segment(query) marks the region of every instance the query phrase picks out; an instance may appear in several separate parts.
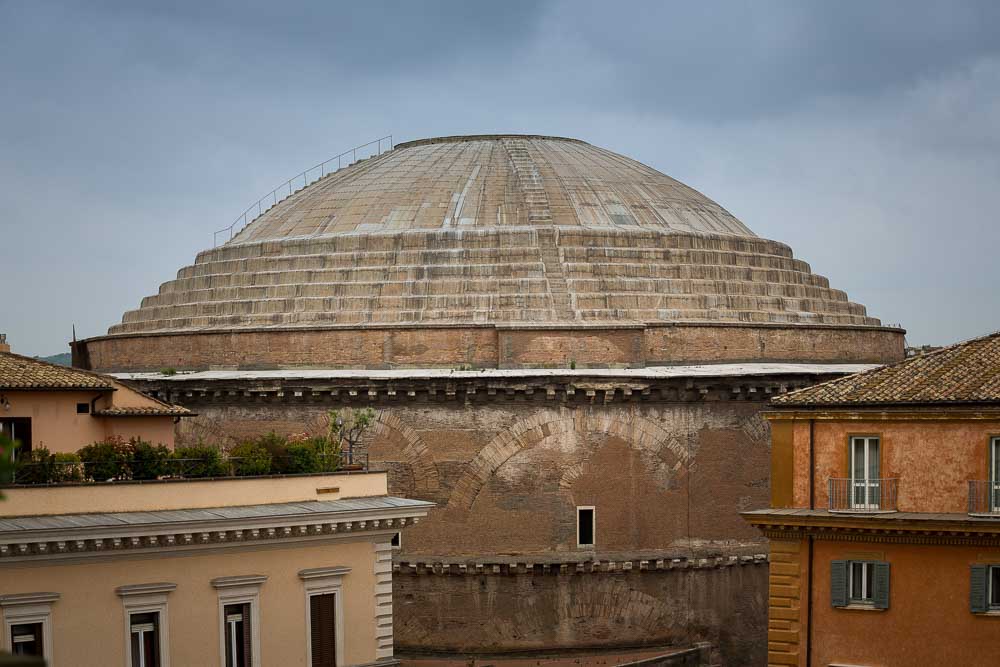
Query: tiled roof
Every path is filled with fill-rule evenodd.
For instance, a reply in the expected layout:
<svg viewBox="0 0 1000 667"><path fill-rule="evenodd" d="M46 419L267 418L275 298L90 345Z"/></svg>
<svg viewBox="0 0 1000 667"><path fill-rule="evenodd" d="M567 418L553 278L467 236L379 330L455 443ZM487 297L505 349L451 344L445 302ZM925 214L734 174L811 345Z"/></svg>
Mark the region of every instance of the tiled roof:
<svg viewBox="0 0 1000 667"><path fill-rule="evenodd" d="M967 341L891 365L844 377L776 397L771 403L777 407L794 406L910 405L955 403L966 404L1000 404L1000 331Z"/></svg>
<svg viewBox="0 0 1000 667"><path fill-rule="evenodd" d="M139 407L115 407L104 409L95 410L93 414L97 416L108 417L156 416L188 416L193 414L188 409L181 406L165 404L161 406Z"/></svg>
<svg viewBox="0 0 1000 667"><path fill-rule="evenodd" d="M0 389L10 390L21 389L63 389L114 390L114 385L112 379L98 374L62 366L7 352L0 352Z"/></svg>

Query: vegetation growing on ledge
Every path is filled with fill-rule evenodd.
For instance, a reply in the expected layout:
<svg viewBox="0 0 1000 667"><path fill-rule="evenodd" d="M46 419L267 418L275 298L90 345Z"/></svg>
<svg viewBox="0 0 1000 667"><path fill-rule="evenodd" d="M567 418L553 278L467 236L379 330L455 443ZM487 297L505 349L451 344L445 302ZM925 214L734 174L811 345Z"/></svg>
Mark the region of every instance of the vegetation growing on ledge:
<svg viewBox="0 0 1000 667"><path fill-rule="evenodd" d="M374 421L374 410L330 411L324 433L319 435L299 434L284 436L273 432L227 447L204 443L179 447L172 451L168 447L133 438L112 437L86 446L74 453L53 453L42 446L18 456L13 472L2 479L2 483L33 484L203 478L332 472L341 469L362 469L354 451L362 435ZM342 463L342 451L348 459Z"/></svg>

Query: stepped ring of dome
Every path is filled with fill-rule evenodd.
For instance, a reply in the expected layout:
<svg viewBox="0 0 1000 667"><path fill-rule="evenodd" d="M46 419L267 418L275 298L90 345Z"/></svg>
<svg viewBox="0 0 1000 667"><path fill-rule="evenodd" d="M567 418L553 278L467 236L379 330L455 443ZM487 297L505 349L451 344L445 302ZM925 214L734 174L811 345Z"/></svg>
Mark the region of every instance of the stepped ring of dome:
<svg viewBox="0 0 1000 667"><path fill-rule="evenodd" d="M759 238L728 211L695 190L643 164L578 140L528 135L481 135L412 141L322 178L270 208L224 245L204 252L103 336L83 345L103 369L147 369L170 357L167 351L145 356L142 349L172 344L183 352L174 367L205 367L225 335L254 334L258 338L233 342L243 353L236 365L258 367L336 364L336 360L291 349L295 339L276 337L281 332L408 329L409 347L445 345L432 329L478 330L485 328L586 331L673 326L752 329L737 346L778 345L780 352L742 350L729 358L808 358L811 345L805 340L787 341L789 331L837 329L844 361L881 360L902 351L901 331L887 328L795 257L787 245ZM395 332L360 360L347 355L345 365L379 366L443 364L463 357L396 354L400 334ZM643 339L641 361L624 361L610 353L608 364L672 363ZM479 331L463 344L501 346L500 338L484 339ZM552 365L566 362L564 343L552 346ZM503 350L494 355L503 365Z"/></svg>

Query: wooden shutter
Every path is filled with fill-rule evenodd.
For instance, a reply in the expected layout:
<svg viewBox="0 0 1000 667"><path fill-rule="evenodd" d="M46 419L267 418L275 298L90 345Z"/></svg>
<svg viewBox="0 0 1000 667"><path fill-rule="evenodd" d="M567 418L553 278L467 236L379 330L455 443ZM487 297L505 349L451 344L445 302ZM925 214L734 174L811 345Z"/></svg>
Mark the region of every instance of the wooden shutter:
<svg viewBox="0 0 1000 667"><path fill-rule="evenodd" d="M310 622L312 661L312 667L336 667L336 641L335 594L323 594L310 596Z"/></svg>
<svg viewBox="0 0 1000 667"><path fill-rule="evenodd" d="M831 562L831 604L835 607L843 607L848 605L848 562L841 560L835 560Z"/></svg>
<svg viewBox="0 0 1000 667"><path fill-rule="evenodd" d="M246 667L253 665L252 640L253 628L251 616L251 606L248 602L241 605L241 611L243 620L242 629L242 638L244 661Z"/></svg>
<svg viewBox="0 0 1000 667"><path fill-rule="evenodd" d="M874 603L875 608L882 609L889 609L890 587L890 565L886 562L875 562Z"/></svg>
<svg viewBox="0 0 1000 667"><path fill-rule="evenodd" d="M973 613L986 613L988 609L987 591L988 565L975 564L970 566L970 611Z"/></svg>

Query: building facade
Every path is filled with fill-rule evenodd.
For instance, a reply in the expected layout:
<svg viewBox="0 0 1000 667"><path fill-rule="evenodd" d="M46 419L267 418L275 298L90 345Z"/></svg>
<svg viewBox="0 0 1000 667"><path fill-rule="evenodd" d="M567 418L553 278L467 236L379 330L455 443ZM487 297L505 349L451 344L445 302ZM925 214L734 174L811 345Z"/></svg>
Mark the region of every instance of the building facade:
<svg viewBox="0 0 1000 667"><path fill-rule="evenodd" d="M111 438L135 438L172 447L175 440L175 424L180 418L192 416L190 411L180 406L168 404L126 386L112 377L56 365L0 350L0 433L20 443L19 456L41 448L54 452L73 452L89 444Z"/></svg>
<svg viewBox="0 0 1000 667"><path fill-rule="evenodd" d="M0 612L3 622L0 650L43 656L50 667L154 667L185 666L259 667L269 665L331 666L393 664L392 584L391 541L404 528L426 515L431 503L386 496L386 473L335 473L256 478L81 484L39 487L7 487L0 505Z"/></svg>
<svg viewBox="0 0 1000 667"><path fill-rule="evenodd" d="M738 512L767 502L769 426L759 415L771 396L903 357L903 331L882 324L778 242L761 238L716 202L652 168L578 140L542 136L488 135L417 140L324 176L280 200L277 194L225 244L202 253L103 335L73 345L75 365L114 374L154 397L184 405L199 415L178 425L179 442L303 431L334 406L373 406L378 416L364 444L372 461L388 465L392 493L434 501L439 505L397 551L398 645L413 654L499 654L711 642L728 664L753 663L766 652L760 633L766 618L764 539L739 519Z"/></svg>
<svg viewBox="0 0 1000 667"><path fill-rule="evenodd" d="M745 512L744 517L770 539L768 663L775 665L904 665L933 664L994 665L1000 640L1000 333L908 359L898 364L825 383L776 398L766 416L771 423L772 450L771 509Z"/></svg>

